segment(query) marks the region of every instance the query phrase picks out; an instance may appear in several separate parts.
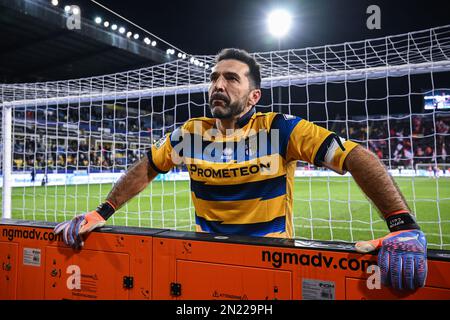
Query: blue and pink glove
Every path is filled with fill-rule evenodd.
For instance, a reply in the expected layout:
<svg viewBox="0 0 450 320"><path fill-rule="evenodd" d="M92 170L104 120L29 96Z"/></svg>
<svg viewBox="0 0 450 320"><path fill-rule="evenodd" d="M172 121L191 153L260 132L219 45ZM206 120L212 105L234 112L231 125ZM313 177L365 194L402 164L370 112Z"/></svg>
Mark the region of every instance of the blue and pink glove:
<svg viewBox="0 0 450 320"><path fill-rule="evenodd" d="M381 279L382 284L399 290L403 289L412 290L425 286L427 271L427 242L425 236L415 221L412 215L405 211L399 211L389 215L385 218L391 232L387 236L374 240L357 242L355 248L358 252L365 253L380 249L378 256L378 266L380 267Z"/></svg>
<svg viewBox="0 0 450 320"><path fill-rule="evenodd" d="M88 213L76 216L71 220L60 223L55 227L53 232L56 234L62 233L64 242L75 250L81 249L84 245L84 237L94 229L104 226L107 220L115 211L115 207L108 201L99 206L97 209Z"/></svg>

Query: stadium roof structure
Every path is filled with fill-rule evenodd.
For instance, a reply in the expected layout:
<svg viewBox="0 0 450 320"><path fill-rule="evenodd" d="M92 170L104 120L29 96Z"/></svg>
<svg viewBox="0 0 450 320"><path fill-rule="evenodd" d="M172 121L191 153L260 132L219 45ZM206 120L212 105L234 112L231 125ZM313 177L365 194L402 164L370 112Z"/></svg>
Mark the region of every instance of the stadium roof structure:
<svg viewBox="0 0 450 320"><path fill-rule="evenodd" d="M52 6L49 1L35 0L0 0L0 33L2 50L0 52L0 83L32 82L71 79L111 73L164 63L170 61L170 57L160 48L147 45L141 41L134 41L121 34L104 28L87 19L81 17L81 28L70 30L67 26L67 16L62 8Z"/></svg>

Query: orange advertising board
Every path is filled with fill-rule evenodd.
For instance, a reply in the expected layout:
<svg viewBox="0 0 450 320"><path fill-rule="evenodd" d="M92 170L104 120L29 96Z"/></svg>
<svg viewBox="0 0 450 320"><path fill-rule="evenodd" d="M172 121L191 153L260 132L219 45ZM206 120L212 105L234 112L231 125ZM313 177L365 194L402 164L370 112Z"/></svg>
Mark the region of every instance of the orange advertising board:
<svg viewBox="0 0 450 320"><path fill-rule="evenodd" d="M378 286L376 275L376 255L355 253L352 243L310 241L286 239L221 236L202 233L173 231L157 229L125 227L105 227L90 234L82 250L75 251L65 245L60 237L51 233L55 223L9 220L0 220L0 300L23 299L124 300L310 300L413 299L450 299L450 255L449 251L428 250L428 274L426 287L413 291L398 291Z"/></svg>

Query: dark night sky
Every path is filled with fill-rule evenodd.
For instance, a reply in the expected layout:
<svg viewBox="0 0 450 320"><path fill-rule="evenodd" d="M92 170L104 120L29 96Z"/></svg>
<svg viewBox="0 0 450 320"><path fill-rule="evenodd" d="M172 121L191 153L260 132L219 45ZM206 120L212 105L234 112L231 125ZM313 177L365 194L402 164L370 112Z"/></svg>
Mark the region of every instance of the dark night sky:
<svg viewBox="0 0 450 320"><path fill-rule="evenodd" d="M245 49L250 52L256 52L277 50L278 42L267 32L266 17L271 9L281 7L288 9L294 17L292 29L288 37L283 40L282 48L287 49L311 47L343 43L406 33L450 24L450 1L436 0L421 1L413 0L281 0L274 1L266 0L183 0L150 1L126 0L97 0L101 3L189 54L213 55L226 47L236 47ZM85 18L92 19L99 16L133 31L129 24L108 14L106 10L87 0L59 0L63 4L78 4ZM366 26L366 21L369 16L366 12L368 5L377 4L381 10L381 30L369 30ZM423 75L414 80L412 91L418 93L431 89L430 76ZM333 106L332 110L337 113L350 112L354 114L365 113L365 107L360 105L350 105ZM396 99L390 107L392 112L399 113L409 112L409 99ZM386 96L386 79L371 82L371 95L378 90L380 96ZM448 76L443 74L434 75L434 85L438 87L450 87ZM313 88L309 92L311 100L325 101L323 87ZM413 112L421 112L423 105L422 94L412 95ZM391 84L389 94L403 93L407 78L401 78L402 83ZM381 106L374 103L368 110L377 114L386 112L386 105ZM326 112L323 104L312 108L319 118ZM333 90L340 94L343 90L333 89L331 85L328 89L328 99L333 99ZM283 101L287 102L287 93L283 90ZM363 88L358 88L357 92L365 92ZM274 102L279 93L274 92ZM298 114L304 118L306 114Z"/></svg>
<svg viewBox="0 0 450 320"><path fill-rule="evenodd" d="M287 8L294 17L293 26L289 36L283 40L282 48L300 48L367 39L419 30L441 25L450 24L450 1L436 0L425 1L409 0L382 1L374 0L280 0L275 1L265 0L193 0L189 1L171 0L162 1L114 0L98 0L99 2L190 54L214 54L224 47L241 47L251 52L276 50L278 45L276 40L269 36L266 25L266 17L271 8L280 7ZM366 23L368 16L365 11L370 4L377 4L381 9L381 30L367 30ZM105 16L105 10L86 0L72 0L70 4L79 4L85 17L98 15ZM110 19L120 23L120 19Z"/></svg>

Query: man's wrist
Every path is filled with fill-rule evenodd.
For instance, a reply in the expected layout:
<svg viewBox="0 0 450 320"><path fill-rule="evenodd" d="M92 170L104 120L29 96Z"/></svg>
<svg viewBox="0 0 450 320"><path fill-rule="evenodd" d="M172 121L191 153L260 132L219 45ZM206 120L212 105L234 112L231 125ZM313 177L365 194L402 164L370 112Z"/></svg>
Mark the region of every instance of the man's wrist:
<svg viewBox="0 0 450 320"><path fill-rule="evenodd" d="M102 217L105 221L106 220L115 213L116 209L116 206L111 202L107 200L107 201L99 205L95 211L99 213Z"/></svg>
<svg viewBox="0 0 450 320"><path fill-rule="evenodd" d="M391 233L392 232L393 232L405 230L409 230L413 229L420 230L420 228L416 221L414 216L408 211L404 210L400 210L389 214L385 217L386 222Z"/></svg>

